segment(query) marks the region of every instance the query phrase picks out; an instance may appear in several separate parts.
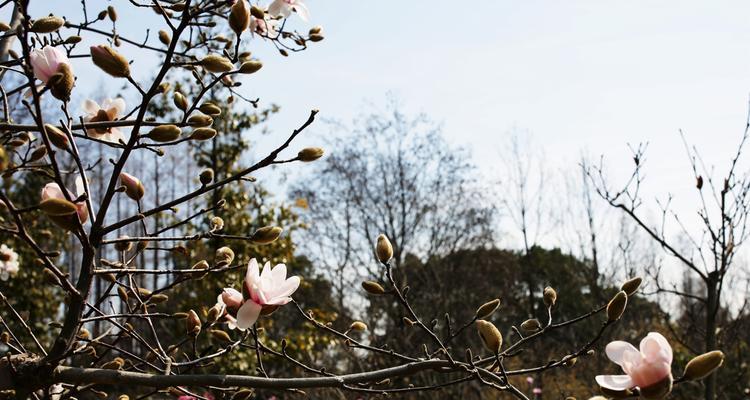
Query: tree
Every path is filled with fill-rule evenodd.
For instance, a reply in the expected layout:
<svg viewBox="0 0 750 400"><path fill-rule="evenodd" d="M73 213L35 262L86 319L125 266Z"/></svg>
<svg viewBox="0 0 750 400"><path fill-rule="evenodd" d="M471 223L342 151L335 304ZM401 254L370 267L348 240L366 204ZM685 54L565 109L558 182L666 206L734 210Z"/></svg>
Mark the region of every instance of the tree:
<svg viewBox="0 0 750 400"><path fill-rule="evenodd" d="M682 135L689 161L691 183L695 188L697 195L697 229L691 229L685 217L671 211L672 196L658 203L661 210L661 219L656 225L647 220L642 210L644 202L640 190L644 177L645 154L646 146L641 145L633 149L634 170L622 188L613 189L605 175L602 164L591 165L587 173L600 196L613 207L620 210L631 219L656 243L684 269L687 283L697 282L702 288L681 288L671 279L663 279L661 269L657 267L651 269L659 292L677 296L684 303L681 328L676 334L680 343L695 353L713 351L725 345L721 339L724 325L732 325L726 318L722 318L729 306L724 294L733 289L731 280L735 267L735 256L747 238L750 177L737 171L749 134L749 122L725 172L719 176L705 163L697 149L688 145ZM705 381L704 396L705 400L714 400L717 394L717 375L712 373ZM667 221L673 221L674 230L668 230ZM690 344L700 342L700 348L695 348Z"/></svg>
<svg viewBox="0 0 750 400"><path fill-rule="evenodd" d="M333 133L343 133L331 140L329 146L336 149L315 171L297 183L290 194L304 202L307 210L303 214L308 226L302 240L314 261L330 272L342 307L346 294L365 276L383 276L382 268L372 268L371 244L379 233L385 234L394 245L393 265L398 269L409 254L425 259L449 254L460 249L483 247L491 243L494 211L483 192L476 168L469 162L466 150L449 145L441 135L440 127L423 114L412 116L405 114L394 97L389 99L384 111L373 110L358 117L351 126L333 122L329 129Z"/></svg>
<svg viewBox="0 0 750 400"><path fill-rule="evenodd" d="M252 108L260 102L243 95L236 79L259 72L263 64L246 49L268 43L288 57L324 39L322 28L314 27L302 33L289 28L310 16L303 0L275 0L264 7L244 1L162 1L121 3L138 17L156 12L157 22L129 30L117 24L119 11L112 5L94 15L86 2L64 18L30 7L31 0L13 0L0 4L13 17L9 24L1 24L0 67L22 81L3 80L0 101L5 106L0 127L0 171L7 182L0 191L2 239L14 247L0 246L0 277L31 279L23 284L63 296L58 313L34 315L31 324L16 308L25 298L4 296L2 323L0 370L0 390L6 398L103 398L120 391L139 398L161 395L247 399L257 390L280 392L332 388L366 394L417 392L468 383L526 399L511 377L562 368L573 359L585 358L625 310L628 294L621 290L610 303L552 325L556 300L552 287L544 291L547 325L503 344L500 330L487 319L495 312L487 307L459 326L476 327L483 349L475 356L463 357L471 343L450 345L413 306L405 271L407 251L446 254L486 236L481 224L485 212L454 202L468 198L445 181L424 178L448 167L446 178L465 178L466 164L455 154L412 135L420 150L443 150L438 158L428 153L393 152L395 159L352 159L378 172L381 193L359 192L354 200L378 212L368 214L377 230L396 239L396 252L385 235L379 236L376 254L379 264L363 288L403 311L425 338L420 348L397 351L381 347L384 337L362 338L369 326L358 320L342 329L326 297L313 297L328 288L303 258L288 259L289 265L262 266L258 254L273 260L288 251L279 223L293 221L295 216L264 212L248 214L245 208L262 201L235 201L243 183L252 183L254 173L275 166L294 167L323 157L321 147L295 148L297 138L317 119L314 109L286 139L269 138L273 149L256 160L236 159L242 146L230 142L240 128L220 117L230 110L214 101L236 96ZM581 345L556 351L554 359L543 364L511 362L519 350L531 351L534 341L577 324L602 320L599 330ZM75 74L81 63L92 63L124 97L86 104L83 116L70 107L77 83L90 77ZM200 165L216 169L196 176L187 162L184 170L164 170L154 155L186 160L192 144L215 139L218 133L230 140L229 148L201 153ZM340 357L347 352L378 353L390 361L383 367L350 363ZM161 60L151 75L134 74L142 66L129 59L136 49ZM28 93L21 102L27 123L9 113L11 98ZM417 375L429 375L435 383L411 388L407 381ZM671 369L660 369L658 390L671 383ZM709 354L700 366L713 370L720 354ZM25 183L44 186L39 194L17 189ZM375 119L406 134L411 126ZM54 225L53 234L67 240L48 240L43 227ZM27 131L41 140L18 143ZM223 280L228 287L217 293L210 287ZM229 282L237 271L246 271L241 282ZM230 247L236 242L247 253L238 255ZM165 109L168 98L181 112ZM397 173L383 169L395 160ZM221 366L237 352L245 355ZM384 321L373 321L373 335ZM632 295L638 285L631 284L625 289ZM651 387L630 387L636 394ZM95 44L82 52L80 42ZM323 360L313 356L325 352L331 355ZM392 189L400 196L389 203ZM215 215L230 206L221 220ZM233 222L234 217L259 220ZM253 194L267 200L262 189ZM455 186L466 190L466 179ZM123 98L136 101L128 108ZM288 322L293 313L298 325ZM221 196L237 202L236 208Z"/></svg>

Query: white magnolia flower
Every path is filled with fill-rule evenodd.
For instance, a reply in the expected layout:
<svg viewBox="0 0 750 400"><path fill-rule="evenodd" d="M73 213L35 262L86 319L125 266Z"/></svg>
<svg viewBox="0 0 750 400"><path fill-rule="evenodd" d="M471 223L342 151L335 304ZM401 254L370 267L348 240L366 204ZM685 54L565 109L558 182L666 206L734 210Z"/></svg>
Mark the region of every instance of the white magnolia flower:
<svg viewBox="0 0 750 400"><path fill-rule="evenodd" d="M286 304L292 300L291 295L299 288L300 280L298 276L287 278L287 268L283 263L271 268L270 263L266 263L261 273L256 259L252 259L249 264L246 276L243 285L243 293L231 288L226 288L216 301L225 306L228 311L227 318L231 329L237 328L244 330L252 326L262 313L270 312L279 307ZM231 314L236 315L236 319Z"/></svg>
<svg viewBox="0 0 750 400"><path fill-rule="evenodd" d="M6 281L10 277L16 275L19 269L18 255L15 251L3 243L0 247L0 280Z"/></svg>
<svg viewBox="0 0 750 400"><path fill-rule="evenodd" d="M103 101L101 105L89 99L85 100L82 106L82 110L87 114L84 117L84 122L102 122L115 121L120 118L124 114L126 106L124 99L120 98L112 99L108 98ZM110 142L117 143L120 141L125 141L124 137L121 131L115 127L109 128L99 128L87 129L88 135L94 138Z"/></svg>
<svg viewBox="0 0 750 400"><path fill-rule="evenodd" d="M309 12L303 0L274 0L269 6L268 13L274 16L280 15L287 18L292 12L296 12L302 20L307 21L309 20Z"/></svg>

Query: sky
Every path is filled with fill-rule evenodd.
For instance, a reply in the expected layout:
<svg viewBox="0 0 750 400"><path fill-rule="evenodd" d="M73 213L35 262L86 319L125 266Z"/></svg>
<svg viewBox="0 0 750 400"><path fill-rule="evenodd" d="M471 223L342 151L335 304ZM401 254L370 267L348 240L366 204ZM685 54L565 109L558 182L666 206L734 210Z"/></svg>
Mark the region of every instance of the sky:
<svg viewBox="0 0 750 400"><path fill-rule="evenodd" d="M511 1L378 1L306 0L312 19L307 24L292 16L291 25L303 31L314 25L322 25L327 39L285 59L259 38L250 42L249 49L265 63L262 71L243 80L243 94L283 106L270 125L270 140L281 139L305 120L310 109L320 109L320 117L349 120L372 104L384 104L387 92L394 92L409 111L424 112L442 124L449 142L471 149L475 164L488 176L502 175L501 153L508 147L510 131L522 132L542 149L551 168L573 169L582 152L594 157L603 156L616 182L633 168L627 144L649 143L645 198L674 194L676 211L695 215L694 183L678 131L683 130L689 143L697 146L707 163L724 170L744 130L750 96L750 3L743 1ZM123 32L142 32L145 25L157 26L162 22L149 11L123 12L118 23ZM124 46L121 51L133 60L134 76L146 78L159 61L136 48ZM106 78L92 66L83 66L77 71L79 90L95 92ZM300 145L318 144L327 131L320 123L302 138ZM91 12L126 1L88 1ZM36 7L46 7L50 4L36 1ZM153 31L150 42L157 44Z"/></svg>

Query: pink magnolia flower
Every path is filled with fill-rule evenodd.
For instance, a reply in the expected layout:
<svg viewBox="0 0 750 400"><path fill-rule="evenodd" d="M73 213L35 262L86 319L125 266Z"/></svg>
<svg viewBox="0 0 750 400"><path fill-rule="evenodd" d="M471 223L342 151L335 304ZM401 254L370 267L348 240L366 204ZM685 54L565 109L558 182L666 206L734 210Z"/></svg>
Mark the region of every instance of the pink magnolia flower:
<svg viewBox="0 0 750 400"><path fill-rule="evenodd" d="M67 200L63 191L57 183L52 182L44 186L41 193L41 197L42 201L51 198L63 199ZM80 222L83 224L88 220L88 210L83 200L75 203L77 210L77 214ZM79 176L76 180L76 195L71 194L67 189L63 189L68 193L69 198L74 201L85 192L82 179Z"/></svg>
<svg viewBox="0 0 750 400"><path fill-rule="evenodd" d="M218 298L218 302L224 305L229 312L227 316L230 328L236 327L241 330L247 329L255 323L263 311L267 312L286 304L292 300L290 296L296 291L300 283L300 279L297 275L287 279L287 268L283 263L271 268L269 263L265 263L261 273L256 259L252 259L249 264L245 279L243 283L243 293L231 288L226 288ZM230 315L236 314L236 319Z"/></svg>
<svg viewBox="0 0 750 400"><path fill-rule="evenodd" d="M526 382L530 385L533 384L534 380L535 379L531 376L527 376L526 378Z"/></svg>
<svg viewBox="0 0 750 400"><path fill-rule="evenodd" d="M542 389L538 387L534 387L536 388L533 388L532 393L536 395L538 395L542 394Z"/></svg>
<svg viewBox="0 0 750 400"><path fill-rule="evenodd" d="M5 281L10 277L15 276L18 272L19 268L18 253L11 248L9 248L5 243L0 246L0 280Z"/></svg>
<svg viewBox="0 0 750 400"><path fill-rule="evenodd" d="M58 70L61 64L66 64L70 66L69 60L64 52L55 47L47 46L46 47L32 51L30 55L30 61L35 77L46 84L52 75L58 72Z"/></svg>
<svg viewBox="0 0 750 400"><path fill-rule="evenodd" d="M659 383L671 376L671 365L673 357L672 348L666 339L659 333L652 332L640 341L640 350L625 341L613 341L606 346L605 351L609 359L621 367L627 375L602 375L596 376L596 381L601 387L617 391L621 391L637 387L643 389Z"/></svg>
<svg viewBox="0 0 750 400"><path fill-rule="evenodd" d="M306 6L303 2L303 0L275 0L268 6L268 13L274 16L280 15L287 18L292 12L296 12L302 20L307 21L309 20L309 12Z"/></svg>
<svg viewBox="0 0 750 400"><path fill-rule="evenodd" d="M125 101L121 98L112 99L108 98L103 101L101 105L91 100L85 100L82 106L82 110L87 114L84 117L84 122L103 122L114 121L123 115L126 107ZM101 128L87 129L87 134L94 138L110 142L119 143L119 141L125 141L123 134L117 127L110 128Z"/></svg>
<svg viewBox="0 0 750 400"><path fill-rule="evenodd" d="M278 29L276 21L272 20L270 21L263 19L259 19L251 16L250 27L250 32L253 34L257 34L261 36L268 37L275 37L278 33Z"/></svg>

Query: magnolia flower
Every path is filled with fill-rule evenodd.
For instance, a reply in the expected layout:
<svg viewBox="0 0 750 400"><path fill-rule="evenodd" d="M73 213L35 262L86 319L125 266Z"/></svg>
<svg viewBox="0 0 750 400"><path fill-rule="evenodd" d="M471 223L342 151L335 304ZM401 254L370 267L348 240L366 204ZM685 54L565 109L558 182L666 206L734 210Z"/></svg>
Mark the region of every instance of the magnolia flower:
<svg viewBox="0 0 750 400"><path fill-rule="evenodd" d="M276 21L272 20L270 21L253 17L251 17L250 26L250 32L253 34L258 34L265 37L275 37L278 33L278 29Z"/></svg>
<svg viewBox="0 0 750 400"><path fill-rule="evenodd" d="M41 193L41 201L51 198L55 198L67 200L64 193L58 184L53 182L44 186ZM77 215L82 225L88 220L88 210L84 201L74 203L77 209ZM77 196L72 195L67 189L65 189L70 199L73 200L85 193L82 179L78 177L75 182Z"/></svg>
<svg viewBox="0 0 750 400"><path fill-rule="evenodd" d="M70 68L70 64L69 60L64 52L55 47L47 46L46 47L32 51L30 55L30 61L33 71L35 77L46 84L52 75L56 74L62 64L67 64Z"/></svg>
<svg viewBox="0 0 750 400"><path fill-rule="evenodd" d="M667 378L671 379L671 366L673 355L672 348L666 339L659 333L652 332L640 341L640 350L625 341L613 341L606 346L605 351L609 359L621 367L627 375L602 375L596 376L596 381L601 387L616 391L622 391L636 387L642 390L662 382Z"/></svg>
<svg viewBox="0 0 750 400"><path fill-rule="evenodd" d="M6 281L10 277L16 275L19 269L18 255L15 251L3 243L0 247L0 280Z"/></svg>
<svg viewBox="0 0 750 400"><path fill-rule="evenodd" d="M290 296L296 291L300 283L300 279L297 275L287 279L287 268L283 263L271 268L269 263L265 263L261 273L256 259L252 259L249 264L243 287L243 293L231 288L226 288L219 297L217 301L224 305L230 313L236 313L236 320L228 314L229 325L233 330L233 325L242 330L248 329L255 323L262 312L269 312L280 306L284 305L292 300Z"/></svg>
<svg viewBox="0 0 750 400"><path fill-rule="evenodd" d="M304 0L275 0L268 6L268 13L274 16L280 15L287 18L293 11L297 13L303 21L309 21L309 12L303 1Z"/></svg>
<svg viewBox="0 0 750 400"><path fill-rule="evenodd" d="M101 105L91 100L85 100L82 106L82 110L87 114L84 117L84 122L104 122L115 121L124 114L126 106L125 101L121 98L112 99L106 98ZM124 137L121 131L115 127L109 128L97 128L87 129L88 135L94 138L110 142L119 143L119 141L125 141Z"/></svg>

